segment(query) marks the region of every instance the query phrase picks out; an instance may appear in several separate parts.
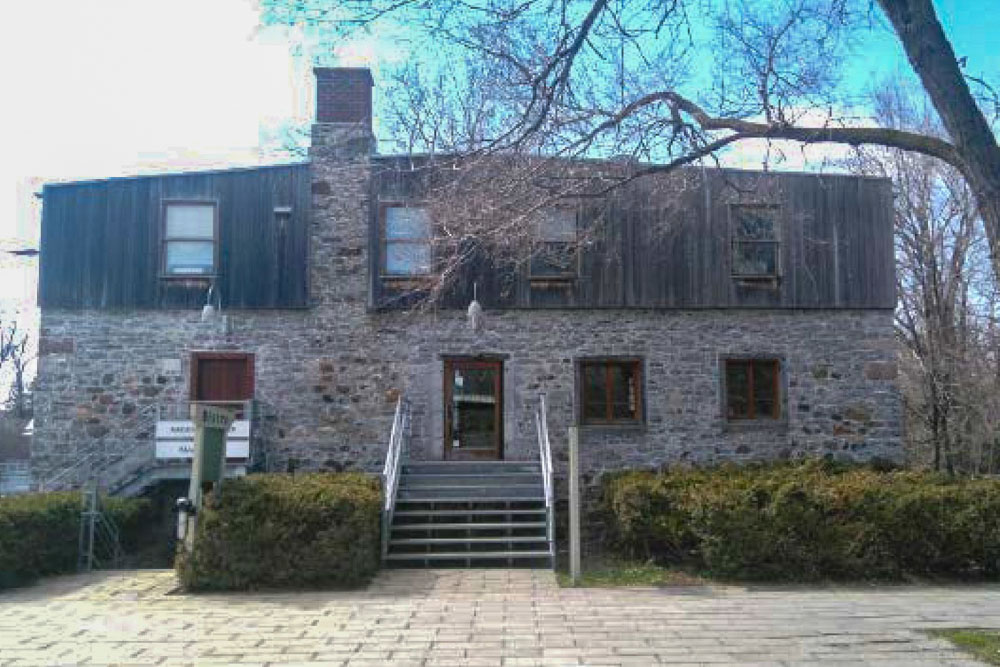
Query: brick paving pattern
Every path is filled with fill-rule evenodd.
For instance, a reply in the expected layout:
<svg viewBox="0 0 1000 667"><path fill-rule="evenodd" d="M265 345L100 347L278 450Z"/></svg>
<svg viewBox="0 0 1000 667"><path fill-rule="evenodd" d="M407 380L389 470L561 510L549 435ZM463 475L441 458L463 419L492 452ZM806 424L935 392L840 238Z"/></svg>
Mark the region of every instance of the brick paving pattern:
<svg viewBox="0 0 1000 667"><path fill-rule="evenodd" d="M1000 627L1000 587L769 588L701 587L650 589L559 589L551 572L539 570L392 570L382 572L371 586L362 591L204 595L177 594L171 571L120 572L53 578L32 587L0 593L0 665L271 665L714 665L972 665L979 664L920 630L938 627Z"/></svg>

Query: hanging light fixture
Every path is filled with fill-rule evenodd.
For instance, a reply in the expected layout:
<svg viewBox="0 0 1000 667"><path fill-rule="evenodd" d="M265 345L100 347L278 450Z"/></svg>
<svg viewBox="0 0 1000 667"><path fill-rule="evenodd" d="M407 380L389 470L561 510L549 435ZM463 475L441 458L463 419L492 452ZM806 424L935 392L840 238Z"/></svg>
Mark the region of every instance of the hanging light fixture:
<svg viewBox="0 0 1000 667"><path fill-rule="evenodd" d="M474 294L473 299L469 305L467 311L467 317L469 326L474 332L478 332L482 328L483 322L483 309L477 299L477 283L474 283Z"/></svg>
<svg viewBox="0 0 1000 667"><path fill-rule="evenodd" d="M206 302L202 309L201 318L201 323L209 323L215 321L221 309L221 297L217 296L215 290L215 284L213 280L207 292ZM215 296L217 305L212 304L213 296Z"/></svg>

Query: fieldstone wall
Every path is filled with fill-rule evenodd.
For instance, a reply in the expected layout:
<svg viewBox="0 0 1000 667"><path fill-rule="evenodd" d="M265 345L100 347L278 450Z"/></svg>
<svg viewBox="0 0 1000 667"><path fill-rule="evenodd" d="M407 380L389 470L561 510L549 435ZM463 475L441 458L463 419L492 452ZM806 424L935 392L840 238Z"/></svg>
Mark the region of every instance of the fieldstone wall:
<svg viewBox="0 0 1000 667"><path fill-rule="evenodd" d="M230 311L227 325L201 323L196 311L90 311L46 309L42 312L33 458L41 479L157 404L183 401L188 393L189 355L193 350L235 350L255 353L257 396L277 414L277 427L267 449L269 468L381 468L397 397L407 395L414 407L413 458L441 458L443 447L443 355L489 355L503 358L505 458L534 459L537 455L533 417L540 392L548 396L550 429L560 469L566 459L566 430L575 415L575 362L579 356L628 355L643 359L645 423L637 428L585 428L581 435L581 462L590 480L606 470L681 462L700 463L830 454L848 459L901 458L901 401L896 385L896 354L891 311L790 310L564 310L486 312L484 328L474 333L462 312L423 311L382 313L369 311L367 229L370 204L370 130L361 125L323 124L314 128L311 248L311 308L304 311ZM773 424L736 427L723 419L719 361L727 355L775 356L782 360L782 420Z"/></svg>
<svg viewBox="0 0 1000 667"><path fill-rule="evenodd" d="M566 430L575 415L575 361L580 356L625 355L640 357L644 361L645 423L642 427L592 427L581 430L582 466L592 474L615 468L657 466L670 462L702 463L831 454L847 459L900 458L901 401L895 383L895 354L890 313L875 311L521 311L487 312L484 329L474 334L462 313L370 313L338 304L305 312L235 312L229 314L229 334L186 311L117 313L111 312L46 311L42 316L43 346L36 399L35 457L68 456L82 443L97 440L144 406L185 400L191 350L237 350L255 353L258 397L276 409L280 422L268 459L276 470L292 464L316 468L360 467L376 470L383 458L396 397L404 393L414 403L414 458L440 459L443 449L443 355L498 356L503 358L505 456L514 460L537 457L533 415L540 392L547 394L550 426L556 457L565 460ZM723 419L719 359L740 354L775 356L783 361L783 419L776 423L736 427Z"/></svg>

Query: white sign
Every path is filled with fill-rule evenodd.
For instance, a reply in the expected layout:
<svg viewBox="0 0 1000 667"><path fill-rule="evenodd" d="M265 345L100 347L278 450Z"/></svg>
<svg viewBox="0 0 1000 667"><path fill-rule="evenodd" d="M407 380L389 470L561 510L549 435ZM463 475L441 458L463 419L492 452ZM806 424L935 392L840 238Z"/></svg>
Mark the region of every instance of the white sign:
<svg viewBox="0 0 1000 667"><path fill-rule="evenodd" d="M194 452L194 439L195 425L189 420L164 420L156 423L156 433L155 454L157 459L192 459ZM249 448L250 424L249 420L239 420L232 423L227 436L226 451L226 459L249 459Z"/></svg>
<svg viewBox="0 0 1000 667"><path fill-rule="evenodd" d="M156 459L192 459L194 451L194 440L156 440ZM226 459L249 459L249 440L227 440L226 447Z"/></svg>
<svg viewBox="0 0 1000 667"><path fill-rule="evenodd" d="M195 429L193 422L189 420L166 420L156 422L156 440L189 439L193 440ZM233 422L227 435L227 439L248 439L250 431L250 420L239 420Z"/></svg>

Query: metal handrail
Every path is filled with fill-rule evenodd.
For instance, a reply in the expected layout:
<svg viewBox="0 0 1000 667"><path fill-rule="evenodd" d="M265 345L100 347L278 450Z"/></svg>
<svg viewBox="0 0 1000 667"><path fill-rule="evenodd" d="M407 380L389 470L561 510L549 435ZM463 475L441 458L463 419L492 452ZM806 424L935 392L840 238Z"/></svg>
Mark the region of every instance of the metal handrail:
<svg viewBox="0 0 1000 667"><path fill-rule="evenodd" d="M115 457L121 458L127 455L128 451L109 452L109 443L119 443L139 440L138 435L141 430L148 429L151 438L155 433L155 419L149 419L158 413L158 405L145 405L123 425L121 435L106 436L88 447L76 450L77 457L74 462L45 479L38 482L38 491L56 490L65 479L76 473L86 473L85 477L92 478L110 467Z"/></svg>
<svg viewBox="0 0 1000 667"><path fill-rule="evenodd" d="M395 506L402 460L407 453L410 431L410 408L407 400L400 396L397 402L386 459L382 474L384 493L384 500L382 516L382 553L383 559L387 555L391 528Z"/></svg>
<svg viewBox="0 0 1000 667"><path fill-rule="evenodd" d="M67 487L71 488L88 480L100 481L112 492L123 484L127 484L135 473L147 468L155 462L155 436L156 422L166 419L178 419L185 420L189 418L191 402L182 401L175 403L158 403L144 406L119 429L121 435L114 434L105 436L90 446L77 450L75 461L47 478L38 482L39 491L55 490ZM242 418L253 421L254 415L254 400L249 400L235 401L211 401L212 405L242 406ZM121 469L112 474L112 468L119 464ZM144 440L138 436L144 432L148 437Z"/></svg>
<svg viewBox="0 0 1000 667"><path fill-rule="evenodd" d="M543 480L543 485L546 509L546 531L553 568L555 565L555 537L554 533L555 519L555 511L553 473L551 446L547 424L547 408L545 395L541 393L536 414L536 427L539 445L539 451Z"/></svg>

